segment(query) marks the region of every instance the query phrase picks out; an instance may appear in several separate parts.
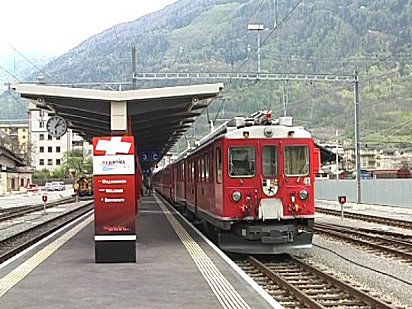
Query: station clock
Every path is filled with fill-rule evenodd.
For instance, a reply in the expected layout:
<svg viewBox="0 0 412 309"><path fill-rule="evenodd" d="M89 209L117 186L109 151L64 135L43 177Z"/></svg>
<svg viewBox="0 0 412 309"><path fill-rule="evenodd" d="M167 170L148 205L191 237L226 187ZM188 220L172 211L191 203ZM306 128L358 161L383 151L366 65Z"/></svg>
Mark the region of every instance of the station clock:
<svg viewBox="0 0 412 309"><path fill-rule="evenodd" d="M67 122L60 116L54 115L56 116L52 116L47 120L46 127L47 131L51 136L56 137L60 137L64 135L67 131Z"/></svg>

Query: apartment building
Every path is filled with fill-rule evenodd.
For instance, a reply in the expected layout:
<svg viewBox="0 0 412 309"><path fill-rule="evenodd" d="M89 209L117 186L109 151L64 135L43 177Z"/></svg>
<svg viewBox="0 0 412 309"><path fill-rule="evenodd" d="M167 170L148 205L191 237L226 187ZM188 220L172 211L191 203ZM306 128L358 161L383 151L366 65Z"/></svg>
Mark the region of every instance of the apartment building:
<svg viewBox="0 0 412 309"><path fill-rule="evenodd" d="M0 143L7 146L15 155L21 158L25 158L25 156L28 151L28 147L30 138L29 133L29 124L28 119L23 119L21 120L4 120L0 121Z"/></svg>
<svg viewBox="0 0 412 309"><path fill-rule="evenodd" d="M47 111L37 108L34 104L30 103L29 106L29 134L30 134L32 166L39 170L46 168L51 171L59 167L63 164L63 157L65 152L73 150L75 148L80 148L86 156L91 153L92 146L88 142L84 141L81 137L70 129L63 136L56 138L49 135L46 128L46 124L49 117Z"/></svg>

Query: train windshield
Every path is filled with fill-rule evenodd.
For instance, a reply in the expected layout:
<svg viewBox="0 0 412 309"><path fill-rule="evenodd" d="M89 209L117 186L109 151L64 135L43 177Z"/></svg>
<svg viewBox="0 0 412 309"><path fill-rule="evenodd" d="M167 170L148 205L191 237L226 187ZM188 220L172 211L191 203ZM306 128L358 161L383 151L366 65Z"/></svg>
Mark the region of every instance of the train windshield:
<svg viewBox="0 0 412 309"><path fill-rule="evenodd" d="M285 146L285 157L284 161L285 165L285 176L305 176L309 174L309 146Z"/></svg>
<svg viewBox="0 0 412 309"><path fill-rule="evenodd" d="M234 177L251 177L255 175L255 147L229 147L229 176Z"/></svg>
<svg viewBox="0 0 412 309"><path fill-rule="evenodd" d="M275 176L278 174L277 159L278 155L277 148L276 146L263 146L262 149L262 164L263 176L269 177L271 176Z"/></svg>

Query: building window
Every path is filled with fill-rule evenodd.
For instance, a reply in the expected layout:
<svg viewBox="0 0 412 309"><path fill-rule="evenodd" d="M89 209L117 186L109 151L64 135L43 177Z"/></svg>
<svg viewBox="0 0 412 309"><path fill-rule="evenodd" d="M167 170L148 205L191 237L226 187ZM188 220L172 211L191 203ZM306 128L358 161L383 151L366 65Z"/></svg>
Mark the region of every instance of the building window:
<svg viewBox="0 0 412 309"><path fill-rule="evenodd" d="M40 110L39 113L40 117L44 117L45 113L44 110Z"/></svg>
<svg viewBox="0 0 412 309"><path fill-rule="evenodd" d="M61 160L60 159L56 159L56 165L61 165Z"/></svg>
<svg viewBox="0 0 412 309"><path fill-rule="evenodd" d="M39 161L39 165L42 166L44 166L44 159L40 159Z"/></svg>
<svg viewBox="0 0 412 309"><path fill-rule="evenodd" d="M44 128L45 126L45 124L43 120L42 120L40 121L39 122L39 128Z"/></svg>
<svg viewBox="0 0 412 309"><path fill-rule="evenodd" d="M44 134L40 134L39 136L39 140L42 141L44 140Z"/></svg>
<svg viewBox="0 0 412 309"><path fill-rule="evenodd" d="M44 147L42 146L40 146L39 151L40 153L44 153Z"/></svg>
<svg viewBox="0 0 412 309"><path fill-rule="evenodd" d="M50 135L48 135L48 140L51 141L52 140L52 136Z"/></svg>
<svg viewBox="0 0 412 309"><path fill-rule="evenodd" d="M23 134L22 139L26 139L26 136L24 135Z"/></svg>
<svg viewBox="0 0 412 309"><path fill-rule="evenodd" d="M60 140L62 138L58 137L57 136L56 140Z"/></svg>
<svg viewBox="0 0 412 309"><path fill-rule="evenodd" d="M48 153L52 153L52 146L49 146L48 149Z"/></svg>
<svg viewBox="0 0 412 309"><path fill-rule="evenodd" d="M26 129L24 128L21 130L24 132L26 132Z"/></svg>
<svg viewBox="0 0 412 309"><path fill-rule="evenodd" d="M61 147L60 146L56 146L56 153L60 153L61 151Z"/></svg>
<svg viewBox="0 0 412 309"><path fill-rule="evenodd" d="M49 166L53 165L53 160L52 159L48 159L48 164Z"/></svg>

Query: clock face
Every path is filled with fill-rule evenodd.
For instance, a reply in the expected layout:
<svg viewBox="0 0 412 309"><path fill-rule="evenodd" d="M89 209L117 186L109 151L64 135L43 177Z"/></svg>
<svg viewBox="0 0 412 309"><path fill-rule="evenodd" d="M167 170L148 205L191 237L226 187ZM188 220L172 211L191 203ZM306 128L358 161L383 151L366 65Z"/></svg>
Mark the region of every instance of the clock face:
<svg viewBox="0 0 412 309"><path fill-rule="evenodd" d="M53 116L48 119L46 126L47 131L51 136L56 137L60 137L66 133L67 131L67 124L65 120L62 117L58 116Z"/></svg>

